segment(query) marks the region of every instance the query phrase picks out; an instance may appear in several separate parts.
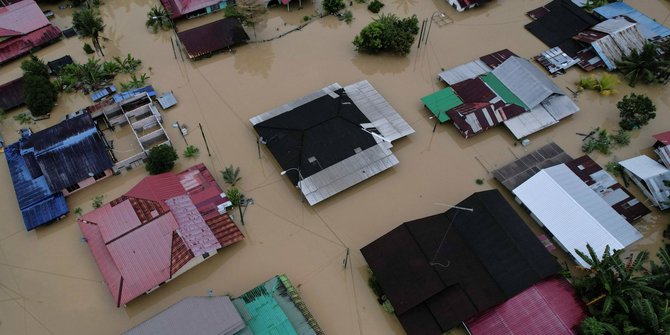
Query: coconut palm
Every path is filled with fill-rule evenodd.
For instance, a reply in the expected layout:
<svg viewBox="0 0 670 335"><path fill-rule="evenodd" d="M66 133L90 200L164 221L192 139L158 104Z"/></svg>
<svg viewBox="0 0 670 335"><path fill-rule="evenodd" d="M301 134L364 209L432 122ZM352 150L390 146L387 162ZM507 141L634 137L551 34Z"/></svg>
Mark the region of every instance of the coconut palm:
<svg viewBox="0 0 670 335"><path fill-rule="evenodd" d="M616 61L617 67L629 81L629 86L634 87L639 80L647 84L666 81L670 70L668 61L660 58L657 51L657 47L653 44L647 42L644 46L641 52L634 50L629 54L623 57L620 61Z"/></svg>
<svg viewBox="0 0 670 335"><path fill-rule="evenodd" d="M166 31L172 29L172 23L169 12L163 7L158 5L153 5L147 15L147 21L145 22L145 26L151 29L154 34L160 29Z"/></svg>
<svg viewBox="0 0 670 335"><path fill-rule="evenodd" d="M238 182L243 178L239 177L240 169L239 167L234 167L231 165L227 167L222 171L221 170L222 177L226 183L232 186L235 186L237 182Z"/></svg>
<svg viewBox="0 0 670 335"><path fill-rule="evenodd" d="M97 8L81 8L73 13L73 26L80 35L84 37L91 37L93 45L100 53L104 57L99 41L99 34L103 31L105 26L102 18Z"/></svg>

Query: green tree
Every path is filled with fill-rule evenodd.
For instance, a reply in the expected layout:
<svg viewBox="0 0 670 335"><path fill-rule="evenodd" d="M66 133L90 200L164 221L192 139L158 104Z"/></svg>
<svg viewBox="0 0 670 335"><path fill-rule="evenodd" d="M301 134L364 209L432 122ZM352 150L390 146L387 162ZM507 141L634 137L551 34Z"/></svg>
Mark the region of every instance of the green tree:
<svg viewBox="0 0 670 335"><path fill-rule="evenodd" d="M587 0L584 5L583 8L589 12L596 8L600 7L609 3L609 1L607 0Z"/></svg>
<svg viewBox="0 0 670 335"><path fill-rule="evenodd" d="M49 81L48 67L40 60L33 56L30 59L22 62L21 67L23 71L24 92L25 102L28 108L33 116L42 116L48 114L53 108L57 99L57 91L53 84Z"/></svg>
<svg viewBox="0 0 670 335"><path fill-rule="evenodd" d="M193 145L188 145L190 146L187 146L183 153L183 157L189 158L193 158L198 156L199 154L199 148Z"/></svg>
<svg viewBox="0 0 670 335"><path fill-rule="evenodd" d="M622 100L617 103L617 107L620 112L620 120L619 124L622 129L630 131L630 130L638 128L648 124L650 120L654 119L656 116L656 107L648 97L644 95L639 95L632 93L629 95L624 96Z"/></svg>
<svg viewBox="0 0 670 335"><path fill-rule="evenodd" d="M265 14L267 13L265 6L257 0L238 0L237 3L232 10L231 15L238 18L240 20L241 24L247 27L251 27L254 33L254 38L256 38L255 26L264 19Z"/></svg>
<svg viewBox="0 0 670 335"><path fill-rule="evenodd" d="M581 335L620 335L621 333L618 328L614 325L606 322L603 322L594 317L587 317L580 323L579 330Z"/></svg>
<svg viewBox="0 0 670 335"><path fill-rule="evenodd" d="M160 174L172 170L178 157L175 150L172 146L165 144L160 145L150 149L146 159L146 164L145 166L148 172L152 175Z"/></svg>
<svg viewBox="0 0 670 335"><path fill-rule="evenodd" d="M629 54L623 57L620 61L616 61L617 68L621 71L628 80L631 87L635 87L638 81L648 84L667 81L668 74L670 73L669 62L658 55L657 48L654 44L646 43L641 52L634 50Z"/></svg>
<svg viewBox="0 0 670 335"><path fill-rule="evenodd" d="M81 35L85 37L91 37L94 48L99 51L102 56L104 56L99 40L99 35L104 29L104 23L99 11L97 8L80 8L73 13L72 24L76 31Z"/></svg>
<svg viewBox="0 0 670 335"><path fill-rule="evenodd" d="M229 184L230 186L234 186L242 179L239 175L240 171L240 167L233 167L233 165L230 165L225 168L221 173L225 183Z"/></svg>
<svg viewBox="0 0 670 335"><path fill-rule="evenodd" d="M49 76L49 71L48 67L44 62L33 55L31 55L29 60L23 61L20 66L22 70L24 75L33 75L40 76L48 78Z"/></svg>
<svg viewBox="0 0 670 335"><path fill-rule="evenodd" d="M233 205L234 206L239 206L241 203L244 196L236 187L231 187L226 190L226 195Z"/></svg>
<svg viewBox="0 0 670 335"><path fill-rule="evenodd" d="M413 43L416 35L419 31L418 22L416 15L402 20L393 14L382 14L376 19L361 30L360 34L355 37L353 43L359 51L370 53L390 52L402 55L408 54Z"/></svg>
<svg viewBox="0 0 670 335"><path fill-rule="evenodd" d="M383 3L378 0L374 0L368 5L367 9L373 13L377 13L385 6L384 3Z"/></svg>
<svg viewBox="0 0 670 335"><path fill-rule="evenodd" d="M335 14L337 13L346 7L346 6L343 0L324 0L323 3L323 8L326 13L331 14Z"/></svg>
<svg viewBox="0 0 670 335"><path fill-rule="evenodd" d="M150 10L147 14L147 19L145 23L146 27L151 29L152 32L156 34L159 29L166 31L172 29L172 22L170 18L170 15L166 9L159 5L153 5Z"/></svg>

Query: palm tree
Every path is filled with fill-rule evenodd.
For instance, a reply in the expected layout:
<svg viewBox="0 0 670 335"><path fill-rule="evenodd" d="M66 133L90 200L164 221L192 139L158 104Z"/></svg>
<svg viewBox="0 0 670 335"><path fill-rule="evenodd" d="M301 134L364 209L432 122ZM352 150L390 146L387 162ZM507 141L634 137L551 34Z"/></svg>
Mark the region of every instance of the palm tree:
<svg viewBox="0 0 670 335"><path fill-rule="evenodd" d="M669 69L669 62L663 59L658 56L657 48L654 44L646 43L641 52L634 50L629 54L623 57L620 61L616 61L617 68L621 71L628 80L631 87L635 87L638 81L641 81L648 84L656 82L663 82L667 80Z"/></svg>
<svg viewBox="0 0 670 335"><path fill-rule="evenodd" d="M238 182L242 179L239 175L240 169L239 167L234 168L231 164L230 166L226 167L225 170L221 171L222 177L226 183L230 185L231 186L235 186L237 182Z"/></svg>
<svg viewBox="0 0 670 335"><path fill-rule="evenodd" d="M99 51L102 56L104 56L99 41L99 35L104 29L104 22L97 8L81 8L73 13L73 26L78 33L83 36L92 38L93 46Z"/></svg>
<svg viewBox="0 0 670 335"><path fill-rule="evenodd" d="M147 20L144 25L148 28L151 28L152 32L155 33L160 29L166 31L172 28L172 23L169 12L161 6L153 5L147 15Z"/></svg>

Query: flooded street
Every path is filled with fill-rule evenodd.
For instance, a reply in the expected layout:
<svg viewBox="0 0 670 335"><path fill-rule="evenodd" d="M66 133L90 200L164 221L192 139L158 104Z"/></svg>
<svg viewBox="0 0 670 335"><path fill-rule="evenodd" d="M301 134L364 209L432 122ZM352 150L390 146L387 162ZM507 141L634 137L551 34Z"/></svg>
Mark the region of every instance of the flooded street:
<svg viewBox="0 0 670 335"><path fill-rule="evenodd" d="M439 125L433 133L434 122L418 99L444 87L436 78L440 71L505 48L527 59L549 48L522 27L531 20L524 13L544 4L549 0L497 0L479 9L457 14L444 0L386 0L383 11L405 16L416 14L421 20L443 11L455 21L445 26L432 25L429 38L406 57L357 54L352 43L355 35L375 16L362 4L353 4L354 21L349 25L332 16L312 19L305 27L269 42L250 43L196 62L183 58L170 47L174 32L149 33L144 25L148 9L158 1L138 0L115 0L100 6L105 23L103 47L106 59L130 53L144 62L137 75L146 72L157 92L172 91L179 103L163 114L165 127L180 157L186 146L178 131L169 126L176 121L190 129L185 140L201 149L197 159L179 158L174 172L203 161L224 188L219 171L230 164L241 167L240 189L256 202L245 213L244 239L148 295L136 299L125 308L117 309L76 223L75 207L90 211L93 197L103 194L105 203L121 195L147 175L143 167L115 176L75 193L67 199L72 214L60 222L26 233L4 157L0 166L0 216L0 334L119 334L188 296L205 295L209 291L237 296L277 274L286 272L326 334L405 334L396 318L382 310L367 283L367 266L359 249L403 222L445 211L434 203L455 204L476 191L498 187L511 202L513 197L494 179L490 171L553 141L575 158L581 155L581 135L597 127L618 130L617 100L631 92L648 94L657 106L657 118L649 125L632 133L631 145L606 156L596 153L590 156L600 164L650 153L654 134L670 130L670 87L620 84L617 95L604 97L587 90L576 99L581 111L552 127L530 136L529 147L514 146L514 137L503 125L466 140L449 124ZM260 159L250 118L336 82L344 86L367 79L417 132L394 143L393 151L401 164L310 208L287 178L280 176L281 169L266 148L261 148ZM314 9L310 0L303 0L302 10L293 2L289 13L285 7L270 8L266 21L247 31L252 40L267 40L296 28ZM655 209L635 225L645 237L628 249L656 251L663 242L661 234L670 216ZM83 94L62 94L50 118L29 126L36 132L57 123L67 114L92 104ZM46 62L70 54L78 63L87 60L81 47L88 39L64 38L36 54ZM663 0L631 0L627 2L661 23L670 24L670 2ZM19 126L12 116L26 111L25 107L10 112L0 127L7 144L17 140ZM562 89L571 88L585 73L576 68L553 79ZM0 84L20 77L20 60L0 66ZM178 23L181 31L224 17L221 12ZM53 22L63 30L71 25L71 11L45 6L57 14ZM537 234L541 230L519 206L514 207ZM628 190L650 207L650 203L633 184ZM351 257L346 270L342 264L348 249ZM132 143L123 143L116 150L132 149ZM207 152L199 123L208 142L211 158ZM552 252L563 260L567 256L559 250ZM485 179L484 185L475 184L477 178Z"/></svg>

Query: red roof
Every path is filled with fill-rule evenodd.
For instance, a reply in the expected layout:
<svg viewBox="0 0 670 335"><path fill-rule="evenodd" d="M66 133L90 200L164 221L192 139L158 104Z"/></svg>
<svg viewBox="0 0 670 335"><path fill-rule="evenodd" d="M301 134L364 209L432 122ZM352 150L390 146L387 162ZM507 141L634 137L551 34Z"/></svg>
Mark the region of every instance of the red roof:
<svg viewBox="0 0 670 335"><path fill-rule="evenodd" d="M228 201L205 166L200 164L178 174L170 173L146 177L123 196L83 216L78 220L80 228L87 241L100 270L117 306L123 305L176 276L181 268L190 262L194 265L204 260L206 255L211 254L224 247L242 240L244 236L227 214L219 214L217 206Z"/></svg>
<svg viewBox="0 0 670 335"><path fill-rule="evenodd" d="M669 145L670 143L670 131L666 132L660 133L659 134L653 135L653 138L660 142L664 145Z"/></svg>
<svg viewBox="0 0 670 335"><path fill-rule="evenodd" d="M8 38L0 43L0 64L30 52L34 48L40 46L60 37L61 33L60 29L50 24L48 20L42 12L38 5L32 0L26 0L4 7L0 8L0 38Z"/></svg>
<svg viewBox="0 0 670 335"><path fill-rule="evenodd" d="M160 0L165 8L171 15L171 19L176 19L191 13L207 7L219 4L222 0Z"/></svg>
<svg viewBox="0 0 670 335"><path fill-rule="evenodd" d="M584 307L578 299L573 288L564 278L553 278L541 282L529 288L503 303L491 309L466 323L472 335L510 335L535 334L554 335L577 334L576 329L580 323L586 316Z"/></svg>

